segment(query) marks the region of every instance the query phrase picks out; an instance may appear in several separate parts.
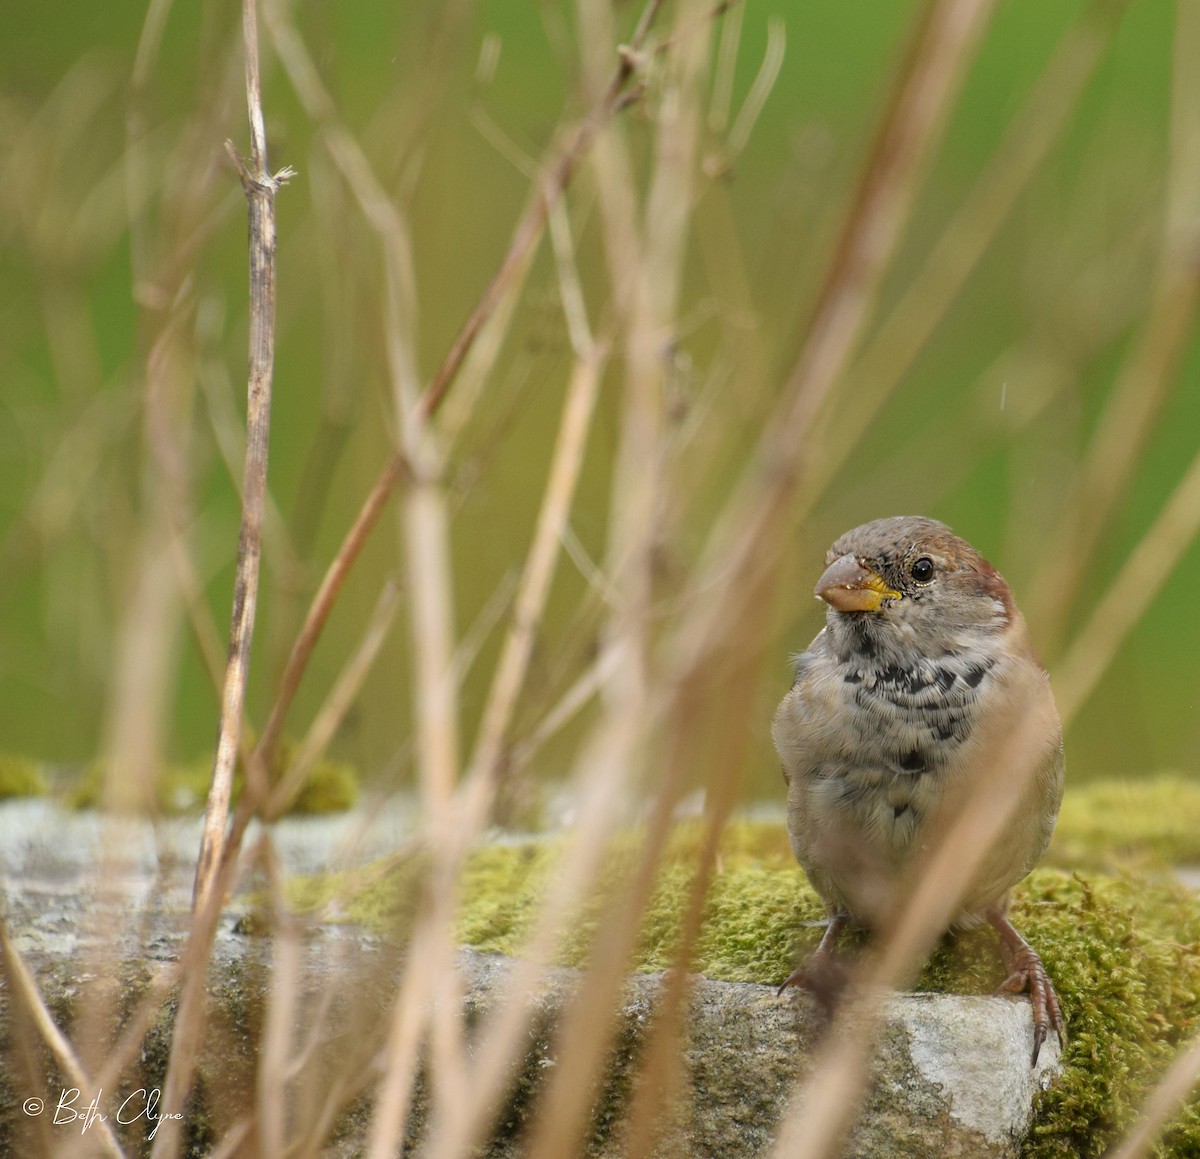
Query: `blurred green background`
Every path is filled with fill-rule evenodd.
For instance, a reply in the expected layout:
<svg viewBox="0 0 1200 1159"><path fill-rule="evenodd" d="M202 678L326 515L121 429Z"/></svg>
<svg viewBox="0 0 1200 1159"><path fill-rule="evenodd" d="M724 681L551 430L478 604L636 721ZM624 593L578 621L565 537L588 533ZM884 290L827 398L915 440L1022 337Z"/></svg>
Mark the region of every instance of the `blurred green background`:
<svg viewBox="0 0 1200 1159"><path fill-rule="evenodd" d="M83 764L109 743L116 701L143 694L116 679L130 627L144 615L167 653L165 755L187 760L209 749L216 731L217 696L180 602L143 610L137 580L155 554L160 504L185 538L204 600L221 632L227 628L237 533L246 338L245 204L221 142L246 143L238 6L230 2L165 5L161 49L137 59L145 8L61 1L47 6L6 4L0 24L0 749ZM920 512L946 519L998 565L1013 585L1052 672L1200 450L1200 397L1192 299L1183 294L1184 340L1168 364L1131 483L1120 491L1062 615L1038 598L1040 580L1070 549L1080 465L1117 383L1159 309L1164 263L1191 244L1195 126L1179 116L1175 59L1195 60L1174 5L1163 0L1117 5L1013 0L998 7L926 181L876 316L886 318L981 175L1061 38L1084 26L1109 41L1066 126L944 318L841 468L798 519L747 759L754 793L779 792L768 718L788 682L788 655L806 645L821 620L810 590L827 543L848 526L885 514ZM679 448L663 546L664 588L687 572L788 371L918 5L779 1L743 11L728 108L711 98L670 384ZM529 190L529 171L582 103L573 5L358 2L290 9L344 123L356 136L411 227L418 288L417 364L428 379L500 261ZM268 533L247 716L260 726L306 603L384 460L395 432L384 341L381 250L264 35L265 101L273 163L300 173L279 197L278 322ZM498 363L449 458L458 630L480 646L463 682L464 735L472 734L498 649L497 618L525 555L571 359L551 260L543 243ZM1189 595L1200 552L1183 531L1180 557L1160 560L1161 589L1068 727L1070 778L1200 766L1200 621ZM409 731L408 641L397 627L334 745L368 774L404 771ZM331 620L291 716L294 729L306 726L360 635L384 579L403 570L394 508L372 539ZM559 569L516 732L558 696L596 646L597 621L576 613L588 580L570 561ZM572 524L580 552L603 558L620 376L607 377ZM597 317L606 291L594 193L581 176L569 199L583 283ZM743 149L732 128L778 30L787 35L782 65ZM652 117L638 103L621 113L634 157L646 162ZM870 384L850 374L829 423L835 433ZM538 763L550 775L569 750L571 730ZM627 35L638 10L617 3L613 19Z"/></svg>

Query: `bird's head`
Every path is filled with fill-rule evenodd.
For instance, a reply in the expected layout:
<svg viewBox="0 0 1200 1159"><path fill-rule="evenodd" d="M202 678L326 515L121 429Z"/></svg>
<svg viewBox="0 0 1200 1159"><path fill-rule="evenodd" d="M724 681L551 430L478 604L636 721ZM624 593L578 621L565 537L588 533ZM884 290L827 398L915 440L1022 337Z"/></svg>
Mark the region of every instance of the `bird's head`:
<svg viewBox="0 0 1200 1159"><path fill-rule="evenodd" d="M1010 589L1000 574L970 545L939 521L917 516L897 516L866 523L842 535L827 552L825 570L815 587L815 595L828 605L830 625L859 632L912 637L925 650L951 650L962 635L1004 631L1017 615Z"/></svg>

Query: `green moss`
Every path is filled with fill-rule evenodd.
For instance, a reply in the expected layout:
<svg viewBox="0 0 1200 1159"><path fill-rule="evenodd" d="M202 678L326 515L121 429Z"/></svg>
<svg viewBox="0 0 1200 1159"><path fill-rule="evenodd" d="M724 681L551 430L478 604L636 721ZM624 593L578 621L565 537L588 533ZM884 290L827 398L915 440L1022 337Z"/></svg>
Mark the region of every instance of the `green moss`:
<svg viewBox="0 0 1200 1159"><path fill-rule="evenodd" d="M291 803L287 811L288 815L316 815L347 811L355 805L358 799L359 787L357 774L353 766L346 763L326 759L317 762L310 771L297 795Z"/></svg>
<svg viewBox="0 0 1200 1159"><path fill-rule="evenodd" d="M1064 1058L1064 1075L1038 1100L1037 1119L1025 1154L1032 1157L1099 1156L1122 1129L1128 1126L1151 1085L1195 1030L1200 1009L1200 899L1166 880L1123 874L1065 874L1043 869L1029 878L1014 908L1014 919L1040 951L1063 1002L1071 1037ZM1158 1153L1168 1156L1200 1153L1200 1107L1194 1100L1176 1119Z"/></svg>
<svg viewBox="0 0 1200 1159"><path fill-rule="evenodd" d="M1200 1020L1200 898L1143 865L1137 871L1092 869L1073 873L1052 866L1036 870L1017 891L1012 910L1014 922L1041 953L1061 997L1070 1033L1062 1075L1039 1099L1036 1122L1024 1152L1028 1159L1098 1156L1132 1122L1143 1097ZM788 974L799 955L812 951L819 937L820 904L792 860L782 825L738 822L727 829L691 968L713 979L775 984ZM464 903L458 930L461 941L485 951L518 954L539 913L539 905L561 850L558 843L487 846L470 856L463 883ZM663 870L643 922L635 969L654 971L671 966L701 838L699 825L680 826L665 852ZM990 992L1003 978L992 933L982 930L943 940L917 985L921 989L973 993ZM402 857L348 904L351 918L401 932L409 925L421 887L421 858ZM570 966L584 963L605 909L599 898L560 939L559 961ZM1163 1155L1200 1154L1200 1104L1193 1102L1178 1116L1159 1153ZM1153 810L1137 811L1134 839L1112 843L1127 855L1187 848L1166 840L1152 828ZM1080 833L1107 834L1107 788L1095 786L1100 804L1065 820L1067 849ZM636 837L622 838L605 879L607 896L619 896L636 848ZM1187 796L1177 785L1170 793Z"/></svg>
<svg viewBox="0 0 1200 1159"><path fill-rule="evenodd" d="M106 784L109 777L109 767L105 761L97 759L86 766L79 777L67 791L65 799L68 806L74 809L83 810L100 808L104 802Z"/></svg>
<svg viewBox="0 0 1200 1159"><path fill-rule="evenodd" d="M169 765L161 770L154 784L155 810L162 815L175 815L202 810L207 795L210 772L209 767L198 761L188 765ZM104 804L107 767L105 762L97 760L87 766L80 777L69 789L66 799L70 807L79 810L99 808ZM134 812L134 800L129 803Z"/></svg>
<svg viewBox="0 0 1200 1159"><path fill-rule="evenodd" d="M313 766L296 796L286 811L287 815L317 815L349 810L357 802L359 790L358 777L352 765L323 758ZM202 811L206 800L210 783L212 763L208 756L183 764L165 765L159 772L154 785L154 809L162 815L176 815ZM67 803L74 809L99 808L104 800L106 765L101 761L93 761L67 793ZM272 783L277 783L294 760L295 744L286 738L279 746L270 771ZM242 789L243 780L240 768L235 774L233 797L235 802Z"/></svg>
<svg viewBox="0 0 1200 1159"><path fill-rule="evenodd" d="M38 764L30 758L14 754L0 753L0 799L41 796L47 792L47 787Z"/></svg>
<svg viewBox="0 0 1200 1159"><path fill-rule="evenodd" d="M1165 774L1146 778L1104 781L1067 791L1049 857L1056 863L1074 868L1128 866L1140 864L1200 864L1200 784L1181 776Z"/></svg>

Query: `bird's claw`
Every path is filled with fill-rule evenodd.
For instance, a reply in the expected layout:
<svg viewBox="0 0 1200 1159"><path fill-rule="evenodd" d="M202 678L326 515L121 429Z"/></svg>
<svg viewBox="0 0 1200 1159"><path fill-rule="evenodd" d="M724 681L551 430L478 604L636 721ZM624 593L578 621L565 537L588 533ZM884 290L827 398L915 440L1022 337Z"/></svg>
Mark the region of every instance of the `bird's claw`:
<svg viewBox="0 0 1200 1159"><path fill-rule="evenodd" d="M776 993L776 997L781 997L786 990L791 987L803 988L808 989L808 983L807 975L803 967L797 967L778 987Z"/></svg>
<svg viewBox="0 0 1200 1159"><path fill-rule="evenodd" d="M797 967L777 989L777 996L781 996L790 987L802 988L812 994L826 1015L831 1016L849 981L849 970L837 955L830 951L817 949L803 966Z"/></svg>
<svg viewBox="0 0 1200 1159"><path fill-rule="evenodd" d="M1051 1029L1056 1033L1061 1047L1066 1045L1065 1024L1057 995L1038 954L1027 944L1015 951L1009 964L1010 974L997 990L997 994L1029 992L1034 1026L1034 1037L1031 1064L1036 1065L1041 1049Z"/></svg>

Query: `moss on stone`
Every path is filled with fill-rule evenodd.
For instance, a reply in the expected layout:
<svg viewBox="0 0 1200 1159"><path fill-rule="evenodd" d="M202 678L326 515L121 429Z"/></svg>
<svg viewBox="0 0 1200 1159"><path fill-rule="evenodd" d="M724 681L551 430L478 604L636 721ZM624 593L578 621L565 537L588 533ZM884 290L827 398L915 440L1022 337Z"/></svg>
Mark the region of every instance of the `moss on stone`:
<svg viewBox="0 0 1200 1159"><path fill-rule="evenodd" d="M1200 900L1154 866L1169 858L1200 860L1200 789L1162 777L1132 792L1121 786L1095 785L1069 795L1051 865L1035 871L1015 892L1012 920L1039 950L1062 998L1070 1034L1061 1075L1041 1097L1025 1153L1030 1159L1099 1156L1133 1119L1146 1092L1197 1026L1200 1015ZM777 984L818 941L822 907L793 861L782 824L738 822L726 830L691 969L715 980ZM466 869L458 936L480 950L519 955L562 847L551 842L486 846L471 855ZM652 972L671 966L703 834L699 824L680 825L665 851L662 873L644 918L635 969ZM992 991L1003 977L990 930L981 930L942 940L917 985L918 989L973 993ZM349 904L349 917L402 931L412 916L422 880L419 857L406 857ZM601 898L562 936L558 958L563 965L583 965L604 911ZM1200 1104L1193 1102L1177 1117L1159 1152L1164 1155L1200 1154ZM637 847L637 836L628 835L611 858L604 893L618 897ZM1088 868L1072 872L1053 864L1068 857Z"/></svg>
<svg viewBox="0 0 1200 1159"><path fill-rule="evenodd" d="M41 796L47 792L47 786L37 762L28 757L9 753L0 753L0 799Z"/></svg>
<svg viewBox="0 0 1200 1159"><path fill-rule="evenodd" d="M1200 864L1200 783L1179 775L1163 774L1145 778L1102 781L1078 788L1070 788L1065 797L1049 857L1054 863L1073 868L1090 867L1104 868L1163 865Z"/></svg>
<svg viewBox="0 0 1200 1159"><path fill-rule="evenodd" d="M161 815L180 815L201 810L206 799L211 769L209 764L197 761L190 764L169 765L162 768L155 780L153 811ZM89 764L67 792L66 801L71 808L81 810L100 808L105 800L105 787L108 775L108 766L104 761L96 760ZM133 794L127 803L128 811L142 812Z"/></svg>
<svg viewBox="0 0 1200 1159"><path fill-rule="evenodd" d="M1200 901L1190 892L1163 878L1094 872L1069 874L1041 869L1025 883L1014 906L1014 919L1038 948L1062 998L1070 1034L1062 1076L1040 1099L1026 1155L1039 1157L1097 1156L1131 1122L1151 1085L1195 1030L1200 1009ZM1200 1154L1200 1106L1193 1100L1175 1120L1158 1153L1165 1155Z"/></svg>
<svg viewBox="0 0 1200 1159"><path fill-rule="evenodd" d="M359 793L358 777L353 765L323 758L312 767L297 794L286 811L287 815L317 815L346 811L356 804ZM162 815L173 816L202 811L207 798L212 770L211 757L202 757L188 763L165 765L155 778L153 810ZM76 810L99 808L103 802L106 779L106 764L102 761L93 761L67 792L67 804ZM286 737L280 744L270 771L272 783L278 783L295 757L296 744ZM235 802L242 789L243 780L240 768L235 774L233 796Z"/></svg>

